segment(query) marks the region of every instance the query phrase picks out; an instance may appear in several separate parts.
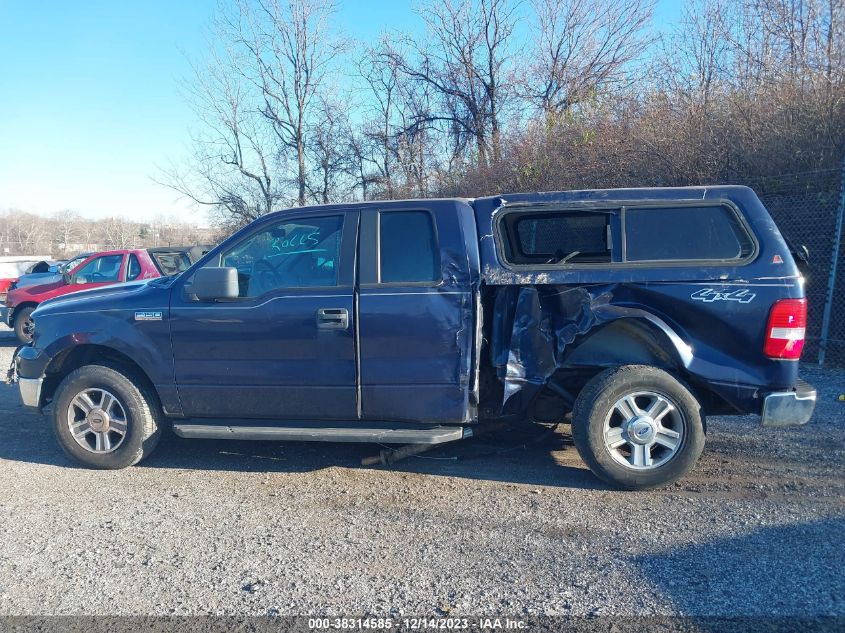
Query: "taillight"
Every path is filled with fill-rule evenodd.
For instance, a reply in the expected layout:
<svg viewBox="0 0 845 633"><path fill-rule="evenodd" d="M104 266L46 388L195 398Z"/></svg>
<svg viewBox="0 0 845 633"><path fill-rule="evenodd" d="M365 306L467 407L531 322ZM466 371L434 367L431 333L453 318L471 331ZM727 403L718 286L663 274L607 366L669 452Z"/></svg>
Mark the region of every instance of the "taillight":
<svg viewBox="0 0 845 633"><path fill-rule="evenodd" d="M764 352L769 358L784 359L799 359L804 345L807 316L807 304L806 299L783 299L776 302L771 309L767 325Z"/></svg>

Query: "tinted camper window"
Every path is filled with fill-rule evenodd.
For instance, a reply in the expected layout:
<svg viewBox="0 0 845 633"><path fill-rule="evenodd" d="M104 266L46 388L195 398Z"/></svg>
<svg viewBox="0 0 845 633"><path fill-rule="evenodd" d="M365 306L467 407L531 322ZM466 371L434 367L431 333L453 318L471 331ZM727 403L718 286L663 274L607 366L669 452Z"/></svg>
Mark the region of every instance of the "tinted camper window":
<svg viewBox="0 0 845 633"><path fill-rule="evenodd" d="M624 217L626 261L737 260L747 258L753 252L753 243L733 211L725 206L710 205L657 208L628 208Z"/></svg>
<svg viewBox="0 0 845 633"><path fill-rule="evenodd" d="M508 239L504 240L507 260L515 264L611 263L611 213L600 211L555 211L533 214L514 213L504 217L504 223L507 229Z"/></svg>

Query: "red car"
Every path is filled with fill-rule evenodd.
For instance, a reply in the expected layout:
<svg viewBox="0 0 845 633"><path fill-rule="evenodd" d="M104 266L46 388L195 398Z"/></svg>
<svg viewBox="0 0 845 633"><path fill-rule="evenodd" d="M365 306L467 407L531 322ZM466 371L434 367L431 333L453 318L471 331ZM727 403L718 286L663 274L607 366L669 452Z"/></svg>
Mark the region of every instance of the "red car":
<svg viewBox="0 0 845 633"><path fill-rule="evenodd" d="M18 338L23 343L31 342L33 322L30 315L40 303L46 300L82 290L125 282L155 278L163 275L163 271L147 250L137 250L117 250L92 254L65 274L61 280L50 283L11 289L6 296L7 322L9 326L13 327Z"/></svg>
<svg viewBox="0 0 845 633"><path fill-rule="evenodd" d="M0 256L0 300L4 300L7 291L10 285L20 277L20 275L29 272L32 267L38 264L49 260L49 257L34 256Z"/></svg>

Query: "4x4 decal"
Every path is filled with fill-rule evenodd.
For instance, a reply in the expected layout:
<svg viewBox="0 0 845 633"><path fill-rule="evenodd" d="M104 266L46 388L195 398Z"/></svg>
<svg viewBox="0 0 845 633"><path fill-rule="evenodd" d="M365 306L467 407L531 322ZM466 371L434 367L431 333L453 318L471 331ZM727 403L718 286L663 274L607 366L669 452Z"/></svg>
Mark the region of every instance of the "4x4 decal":
<svg viewBox="0 0 845 633"><path fill-rule="evenodd" d="M754 300L756 294L744 289L731 291L727 290L718 290L711 288L706 288L695 292L691 295L691 299L705 302L726 301L736 301L744 304L749 303Z"/></svg>

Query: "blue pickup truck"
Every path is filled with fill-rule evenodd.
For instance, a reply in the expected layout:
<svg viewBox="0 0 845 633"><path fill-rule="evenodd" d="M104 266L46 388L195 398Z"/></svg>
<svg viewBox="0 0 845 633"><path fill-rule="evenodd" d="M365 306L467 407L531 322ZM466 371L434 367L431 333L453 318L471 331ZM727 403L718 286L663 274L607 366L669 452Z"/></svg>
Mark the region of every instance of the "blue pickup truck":
<svg viewBox="0 0 845 633"><path fill-rule="evenodd" d="M70 456L90 467L113 469L133 465L153 452L165 423L185 438L350 441L429 445L465 438L486 421L505 416L529 421L570 420L578 453L595 474L617 488L644 489L673 482L693 466L704 446L707 415L757 414L765 427L807 423L814 409L816 392L797 376L806 323L803 279L782 236L754 192L746 187L722 186L516 194L485 198L368 202L290 209L266 215L233 235L180 275L79 293L42 304L34 313L35 339L15 356L15 371L24 405L41 410L50 402L57 441Z"/></svg>

